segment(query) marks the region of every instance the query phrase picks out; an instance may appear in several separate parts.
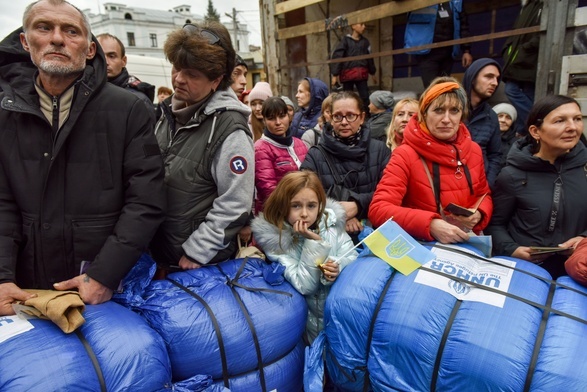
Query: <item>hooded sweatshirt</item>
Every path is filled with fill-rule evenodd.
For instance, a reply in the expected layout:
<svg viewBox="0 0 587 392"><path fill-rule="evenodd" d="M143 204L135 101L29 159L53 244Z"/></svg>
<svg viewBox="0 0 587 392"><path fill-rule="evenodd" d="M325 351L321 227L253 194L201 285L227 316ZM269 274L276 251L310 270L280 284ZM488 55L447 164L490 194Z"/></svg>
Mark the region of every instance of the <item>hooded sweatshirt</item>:
<svg viewBox="0 0 587 392"><path fill-rule="evenodd" d="M310 102L307 108L300 107L293 117L293 119L290 127L292 131L292 136L301 138L305 131L312 128L316 125L321 114L321 108L323 100L327 97L329 93L328 88L324 82L319 79L306 77L305 80L309 81L310 89Z"/></svg>
<svg viewBox="0 0 587 392"><path fill-rule="evenodd" d="M254 183L254 150L252 137L246 120L251 110L239 101L232 89L229 87L223 90L218 90L201 103L185 124L179 125L170 108L170 102L177 103L173 95L164 101L164 113L156 126L155 132L163 157L166 171L165 179L168 202L168 215L152 241L151 250L156 261L163 264L176 265L182 256L186 256L193 261L202 264L217 263L231 258L235 254L237 233L248 221L253 201Z"/></svg>
<svg viewBox="0 0 587 392"><path fill-rule="evenodd" d="M464 121L470 133L473 140L480 145L483 153L485 171L488 183L492 188L501 168L502 153L501 148L501 134L497 115L486 100L480 102L476 108L469 107L469 119ZM488 65L492 65L496 66L501 74L501 67L496 61L488 58L482 58L473 62L467 69L463 78L463 86L467 94L469 101L469 105L474 82L480 71ZM500 79L498 76L498 84Z"/></svg>

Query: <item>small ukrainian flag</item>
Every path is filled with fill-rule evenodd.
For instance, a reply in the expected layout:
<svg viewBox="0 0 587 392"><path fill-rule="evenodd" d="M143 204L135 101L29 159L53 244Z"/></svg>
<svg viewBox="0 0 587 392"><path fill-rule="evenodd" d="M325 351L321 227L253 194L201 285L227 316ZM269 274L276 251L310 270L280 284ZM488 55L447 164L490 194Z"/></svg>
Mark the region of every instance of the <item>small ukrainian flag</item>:
<svg viewBox="0 0 587 392"><path fill-rule="evenodd" d="M368 246L372 253L386 262L393 268L405 275L408 275L429 261L435 259L435 254L420 244L407 233L394 221L390 219L364 239L364 243Z"/></svg>

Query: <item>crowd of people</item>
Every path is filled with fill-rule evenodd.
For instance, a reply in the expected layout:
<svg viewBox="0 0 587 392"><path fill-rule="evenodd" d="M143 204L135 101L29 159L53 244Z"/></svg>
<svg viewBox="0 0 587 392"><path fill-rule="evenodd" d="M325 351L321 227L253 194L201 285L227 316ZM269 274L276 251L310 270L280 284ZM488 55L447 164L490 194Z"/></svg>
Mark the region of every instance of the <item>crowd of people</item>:
<svg viewBox="0 0 587 392"><path fill-rule="evenodd" d="M540 264L555 278L565 273L564 261L587 235L587 157L579 102L564 96L547 96L532 103L523 133L515 125L524 115L514 103L487 104L504 75L510 83L514 60L509 58L504 69L493 58L472 60L468 46L464 48L463 65L467 66L462 85L450 76L432 77L420 97L397 100L390 91L364 92L368 76L376 74L371 62L340 62L332 70L332 83L343 83L343 91L330 93L326 82L309 76L300 80L294 100L274 93L266 81L247 88L247 64L235 53L228 30L220 23L188 24L170 33L163 48L172 68L173 91L159 89L157 111L153 111L154 87L128 75L123 43L109 34L94 37L84 13L64 0L41 0L26 7L22 28L0 42L0 164L0 315L13 313L12 304L32 296L22 288L77 290L86 304L107 302L142 253L150 252L163 275L170 270L199 268L233 258L237 251L237 239L259 246L269 259L285 265L285 278L308 299L309 314L306 338L310 343L322 327L325 297L343 268L358 257L354 247L366 225L375 228L392 218L416 240L460 243L479 233L492 234L494 255L512 256ZM420 15L442 31L457 28L465 35L466 23L455 0ZM362 54L369 48L360 23L335 51L341 57ZM453 52L421 53L423 64ZM535 253L532 247L560 247L561 253ZM451 205L463 206L468 212L451 209Z"/></svg>

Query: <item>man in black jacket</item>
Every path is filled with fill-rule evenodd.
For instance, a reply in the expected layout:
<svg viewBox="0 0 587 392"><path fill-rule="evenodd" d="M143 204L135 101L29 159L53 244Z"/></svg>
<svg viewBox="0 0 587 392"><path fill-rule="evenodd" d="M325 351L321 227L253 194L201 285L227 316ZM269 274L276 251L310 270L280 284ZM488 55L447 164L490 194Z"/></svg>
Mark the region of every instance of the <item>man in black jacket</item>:
<svg viewBox="0 0 587 392"><path fill-rule="evenodd" d="M120 281L139 259L164 216L163 164L153 133L153 125L144 104L136 97L106 82L106 63L103 53L91 35L89 24L81 11L65 1L41 0L26 7L23 19L23 28L15 30L0 43L0 106L0 273L0 315L13 314L12 303L30 298L23 288L70 290L77 289L85 303L98 304L109 300Z"/></svg>
<svg viewBox="0 0 587 392"><path fill-rule="evenodd" d="M534 101L540 36L538 33L511 36L506 40L502 53L504 61L503 76L505 83L505 92L510 102L516 109L518 116L515 126L516 131L521 135L527 135L526 120ZM519 15L514 24L513 29L525 28L539 25L543 6L543 0L521 0L522 7Z"/></svg>
<svg viewBox="0 0 587 392"><path fill-rule="evenodd" d="M153 119L155 122L155 112L153 103L154 99L155 86L140 80L136 77L129 74L126 68L127 60L123 43L116 36L106 33L96 36L96 37L105 55L107 64L107 73L108 81L115 85L126 89L142 100L148 108L152 111Z"/></svg>

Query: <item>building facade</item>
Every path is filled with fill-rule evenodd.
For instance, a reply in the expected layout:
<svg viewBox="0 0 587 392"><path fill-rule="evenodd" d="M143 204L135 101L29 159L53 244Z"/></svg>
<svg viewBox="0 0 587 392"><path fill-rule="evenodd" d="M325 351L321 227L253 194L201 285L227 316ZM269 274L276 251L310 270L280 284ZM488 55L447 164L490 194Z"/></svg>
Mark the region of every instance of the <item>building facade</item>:
<svg viewBox="0 0 587 392"><path fill-rule="evenodd" d="M191 5L180 5L168 10L161 10L132 7L128 7L122 3L107 2L103 4L103 13L95 14L87 10L83 10L90 22L93 34L98 35L104 33L109 33L119 38L125 44L126 55L164 59L163 47L168 33L175 29L180 28L187 23L194 23L198 24L204 22L204 16L192 13ZM231 35L235 49L240 56L246 61L249 66L248 86L252 87L253 83L264 78L261 48L249 46L249 33L247 25L231 20L227 23L223 23ZM128 67L132 74L132 63L129 59Z"/></svg>

